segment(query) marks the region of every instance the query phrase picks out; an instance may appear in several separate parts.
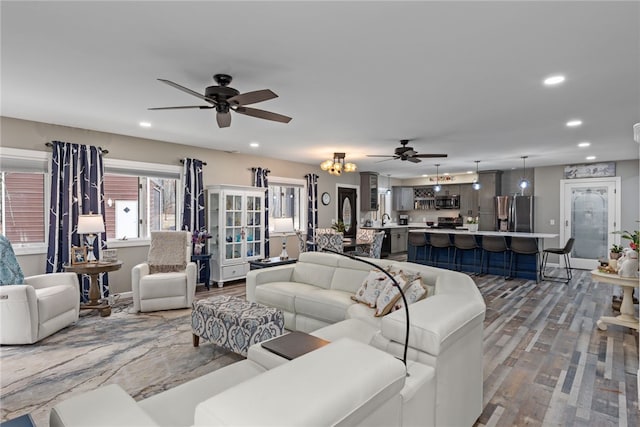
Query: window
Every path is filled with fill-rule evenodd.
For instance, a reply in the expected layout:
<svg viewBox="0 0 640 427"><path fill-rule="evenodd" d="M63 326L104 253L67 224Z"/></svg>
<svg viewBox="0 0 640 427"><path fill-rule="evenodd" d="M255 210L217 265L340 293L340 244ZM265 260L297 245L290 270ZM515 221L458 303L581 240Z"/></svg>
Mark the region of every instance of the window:
<svg viewBox="0 0 640 427"><path fill-rule="evenodd" d="M22 244L45 243L44 214L45 210L44 203L45 182L44 173L32 172L0 172L2 198L0 200L0 222L1 232L15 245Z"/></svg>
<svg viewBox="0 0 640 427"><path fill-rule="evenodd" d="M151 231L162 230L177 230L176 195L179 180L162 178L130 176L113 174L105 174L104 184L105 190L105 223L108 239L127 239L143 237L149 237Z"/></svg>
<svg viewBox="0 0 640 427"><path fill-rule="evenodd" d="M288 217L293 218L293 223L296 230L306 231L306 181L297 179L270 177L269 194L270 199L269 212L269 227L272 232L274 223L273 218Z"/></svg>

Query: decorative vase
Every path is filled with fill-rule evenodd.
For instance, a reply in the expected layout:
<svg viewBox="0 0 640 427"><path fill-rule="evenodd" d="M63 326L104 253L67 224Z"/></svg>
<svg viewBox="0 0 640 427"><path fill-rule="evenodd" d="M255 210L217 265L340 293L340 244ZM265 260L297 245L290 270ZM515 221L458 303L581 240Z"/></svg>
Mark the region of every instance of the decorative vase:
<svg viewBox="0 0 640 427"><path fill-rule="evenodd" d="M467 228L469 232L477 232L478 230L478 224L467 224Z"/></svg>
<svg viewBox="0 0 640 427"><path fill-rule="evenodd" d="M202 251L203 245L198 243L193 245L195 246L194 247L193 251L194 255L201 255L202 253Z"/></svg>
<svg viewBox="0 0 640 427"><path fill-rule="evenodd" d="M621 254L620 252L610 252L610 259L614 260L618 260L616 259L620 258Z"/></svg>

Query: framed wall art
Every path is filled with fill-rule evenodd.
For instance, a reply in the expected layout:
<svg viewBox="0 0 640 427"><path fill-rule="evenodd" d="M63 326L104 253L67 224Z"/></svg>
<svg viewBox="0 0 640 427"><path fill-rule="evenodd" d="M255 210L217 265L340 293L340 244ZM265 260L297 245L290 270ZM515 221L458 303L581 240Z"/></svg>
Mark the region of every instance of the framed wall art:
<svg viewBox="0 0 640 427"><path fill-rule="evenodd" d="M564 178L567 179L588 178L603 177L611 177L616 176L616 166L615 162L607 162L603 163L597 163L565 166L564 173Z"/></svg>

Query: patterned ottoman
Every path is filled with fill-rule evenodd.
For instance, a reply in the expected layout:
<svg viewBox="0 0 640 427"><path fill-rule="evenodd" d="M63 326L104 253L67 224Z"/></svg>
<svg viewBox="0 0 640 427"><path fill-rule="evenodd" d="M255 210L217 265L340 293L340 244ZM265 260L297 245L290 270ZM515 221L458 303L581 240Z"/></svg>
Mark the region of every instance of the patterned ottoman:
<svg viewBox="0 0 640 427"><path fill-rule="evenodd" d="M198 347L200 337L215 344L228 349L246 357L249 346L283 334L284 326L284 316L280 310L235 297L223 295L193 302L192 309L192 320L193 346Z"/></svg>

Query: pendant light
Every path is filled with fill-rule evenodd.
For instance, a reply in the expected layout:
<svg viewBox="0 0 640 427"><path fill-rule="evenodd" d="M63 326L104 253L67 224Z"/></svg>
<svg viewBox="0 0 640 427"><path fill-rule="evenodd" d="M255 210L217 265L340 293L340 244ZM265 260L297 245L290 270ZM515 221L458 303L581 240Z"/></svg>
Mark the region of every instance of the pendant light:
<svg viewBox="0 0 640 427"><path fill-rule="evenodd" d="M530 183L526 178L526 158L528 158L528 156L520 156L523 160L523 175L519 183L519 186L522 190L523 193L525 189L529 187Z"/></svg>
<svg viewBox="0 0 640 427"><path fill-rule="evenodd" d="M386 194L389 195L391 194L390 179L390 174L387 174L387 185Z"/></svg>
<svg viewBox="0 0 640 427"><path fill-rule="evenodd" d="M439 176L438 172L440 164L435 164L436 168L436 184L434 187L434 191L436 192L440 192L441 190L441 186L439 183Z"/></svg>
<svg viewBox="0 0 640 427"><path fill-rule="evenodd" d="M472 185L472 189L475 190L480 190L481 186L481 185L479 182L479 172L478 168L480 160L477 160L475 161L476 165L476 178L473 182Z"/></svg>

